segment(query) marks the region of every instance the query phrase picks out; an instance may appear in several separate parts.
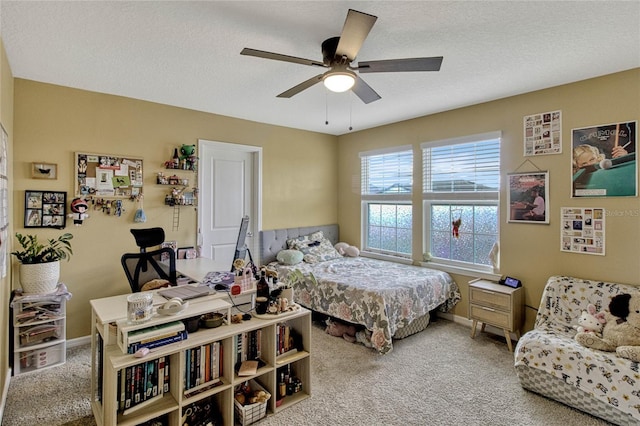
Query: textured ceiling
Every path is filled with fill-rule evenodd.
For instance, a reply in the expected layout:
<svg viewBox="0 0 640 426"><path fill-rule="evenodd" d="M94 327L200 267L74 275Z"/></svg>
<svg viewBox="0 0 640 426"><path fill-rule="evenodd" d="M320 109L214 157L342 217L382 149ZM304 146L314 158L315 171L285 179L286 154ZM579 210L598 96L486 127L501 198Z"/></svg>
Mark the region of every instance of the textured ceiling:
<svg viewBox="0 0 640 426"><path fill-rule="evenodd" d="M267 123L337 135L372 127L625 70L640 67L640 1L377 1L363 2L341 1L174 1L45 1L0 1L0 29L14 77L123 96ZM342 94L328 93L320 83L289 99L275 98L279 93L319 73L318 68L240 55L242 48L247 47L322 61L320 46L324 39L340 34L348 8L379 16L356 61L428 56L445 56L440 72L360 74L383 98L366 105L350 92Z"/></svg>

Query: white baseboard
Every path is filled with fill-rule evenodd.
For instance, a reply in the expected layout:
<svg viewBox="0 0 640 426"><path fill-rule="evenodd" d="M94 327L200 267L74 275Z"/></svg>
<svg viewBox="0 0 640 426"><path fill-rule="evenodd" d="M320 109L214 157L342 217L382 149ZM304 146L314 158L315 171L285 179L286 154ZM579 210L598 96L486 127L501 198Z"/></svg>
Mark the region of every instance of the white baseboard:
<svg viewBox="0 0 640 426"><path fill-rule="evenodd" d="M9 386L12 375L12 369L8 368L6 372L5 382L2 390L2 394L0 404L0 425L2 422L3 416L7 398Z"/></svg>
<svg viewBox="0 0 640 426"><path fill-rule="evenodd" d="M78 338L70 339L66 341L66 347L69 348L80 346L91 343L91 337L92 336L88 335L87 336L83 336Z"/></svg>

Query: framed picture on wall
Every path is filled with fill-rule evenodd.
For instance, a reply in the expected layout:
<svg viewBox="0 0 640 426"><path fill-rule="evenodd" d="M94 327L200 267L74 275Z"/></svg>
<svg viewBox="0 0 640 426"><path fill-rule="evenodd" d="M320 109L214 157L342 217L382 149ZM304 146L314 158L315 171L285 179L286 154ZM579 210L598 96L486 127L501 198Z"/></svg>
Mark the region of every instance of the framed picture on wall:
<svg viewBox="0 0 640 426"><path fill-rule="evenodd" d="M58 174L57 171L57 164L52 163L36 162L32 162L32 178L39 179L57 179Z"/></svg>
<svg viewBox="0 0 640 426"><path fill-rule="evenodd" d="M512 222L542 224L549 224L549 187L548 182L549 174L546 170L537 172L519 173L512 173L508 174L508 180L509 184L508 193L508 222Z"/></svg>
<svg viewBox="0 0 640 426"><path fill-rule="evenodd" d="M52 228L63 229L66 224L66 202L67 192L44 191L28 190L25 193L25 205L24 228Z"/></svg>
<svg viewBox="0 0 640 426"><path fill-rule="evenodd" d="M584 128L572 129L572 197L606 197L637 196L637 178L638 174L636 161L637 121L629 121L592 126Z"/></svg>

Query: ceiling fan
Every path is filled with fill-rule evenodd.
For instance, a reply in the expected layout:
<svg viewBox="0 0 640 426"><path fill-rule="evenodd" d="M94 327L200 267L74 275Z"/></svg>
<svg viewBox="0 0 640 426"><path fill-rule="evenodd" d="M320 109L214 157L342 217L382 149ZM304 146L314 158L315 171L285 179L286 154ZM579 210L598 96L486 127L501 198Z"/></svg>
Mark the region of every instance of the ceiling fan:
<svg viewBox="0 0 640 426"><path fill-rule="evenodd" d="M323 62L248 48L242 49L241 54L263 58L325 68L330 70L313 77L285 91L276 97L289 98L322 81L328 89L337 92L343 92L351 89L366 105L381 98L379 94L355 73L394 72L425 71L439 71L444 57L428 57L367 61L359 62L356 66L352 64L376 20L376 16L349 9L340 37L327 38L322 44Z"/></svg>

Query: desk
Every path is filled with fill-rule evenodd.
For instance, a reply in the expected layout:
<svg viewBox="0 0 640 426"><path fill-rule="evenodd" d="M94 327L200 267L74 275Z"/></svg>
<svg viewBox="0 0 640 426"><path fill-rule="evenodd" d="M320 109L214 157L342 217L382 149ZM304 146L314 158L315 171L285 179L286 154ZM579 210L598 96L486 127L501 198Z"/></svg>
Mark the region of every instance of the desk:
<svg viewBox="0 0 640 426"><path fill-rule="evenodd" d="M176 259L176 268L179 273L188 277L198 282L202 282L208 273L214 271L230 271L230 265L226 264L224 266L221 262L206 258L197 258L195 259Z"/></svg>

